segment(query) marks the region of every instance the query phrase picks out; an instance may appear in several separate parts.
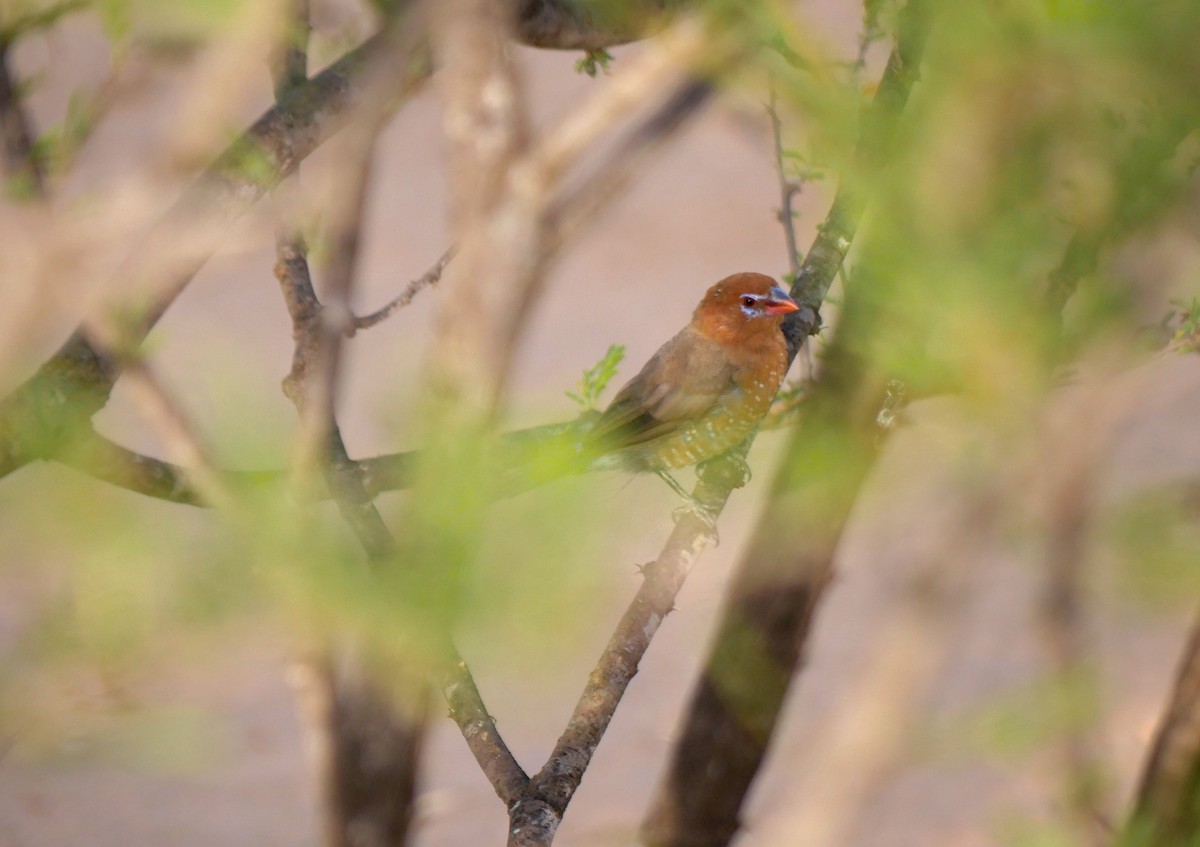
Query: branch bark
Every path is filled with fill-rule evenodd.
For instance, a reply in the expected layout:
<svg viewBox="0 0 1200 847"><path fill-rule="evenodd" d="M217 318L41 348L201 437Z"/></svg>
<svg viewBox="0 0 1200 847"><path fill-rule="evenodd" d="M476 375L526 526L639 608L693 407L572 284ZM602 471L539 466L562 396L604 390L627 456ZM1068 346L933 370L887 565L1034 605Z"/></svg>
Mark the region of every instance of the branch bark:
<svg viewBox="0 0 1200 847"><path fill-rule="evenodd" d="M44 198L47 190L46 179L43 167L34 152L33 139L35 134L20 98L20 94L16 80L11 71L9 54L11 43L6 36L0 35L0 143L2 147L6 174L12 188L15 182L25 181L25 186L17 185L18 190L24 186L32 196Z"/></svg>
<svg viewBox="0 0 1200 847"><path fill-rule="evenodd" d="M319 302L312 282L303 241L286 221L278 236L276 273L293 325L295 353L284 388L302 419L296 454L297 483L306 488L310 469L319 467L343 517L376 567L391 565L395 544L384 522L363 489L359 471L349 459L336 421L334 401L340 373L340 349L348 322L358 256L358 240L372 158L390 97L387 89L377 84L370 92L360 122L350 129L354 139L343 192L333 203L331 249L327 272L332 309ZM342 634L341 643L311 662L307 686L301 690L316 734L326 842L330 847L357 847L363 844L398 846L405 844L413 820L419 758L426 725L426 686L419 680L408 680L413 690L407 708L399 708L365 672L352 638ZM293 29L274 71L275 94L280 101L302 84L306 76L309 0L293 0Z"/></svg>
<svg viewBox="0 0 1200 847"><path fill-rule="evenodd" d="M411 87L429 70L427 64L410 60L412 52L403 32L387 28L307 82L266 113L200 177L147 236L147 243L172 244L181 229L190 234L186 242L194 248L178 259L170 278L155 287L152 302L131 321L121 323L123 347L138 347L153 325L195 275L218 243L215 231L199 245L192 234L198 221L228 225L295 168L301 160L342 127L361 99L366 75L403 79ZM98 350L81 327L35 374L0 403L0 477L35 459L49 458L59 453L106 403L120 371L120 362ZM118 271L122 278L142 284L160 259L140 250Z"/></svg>
<svg viewBox="0 0 1200 847"><path fill-rule="evenodd" d="M1196 834L1200 829L1200 618L1198 618L1183 652L1171 698L1153 743L1151 753L1142 776L1128 827L1128 843L1162 845L1166 847L1180 847L1194 843Z"/></svg>
<svg viewBox="0 0 1200 847"><path fill-rule="evenodd" d="M867 374L855 356L834 339L817 386L806 403L750 547L737 568L713 648L689 710L666 780L657 790L642 833L651 845L726 845L739 828L739 810L759 768L819 602L830 577L834 552L851 507L878 450L875 425L883 391L878 375ZM843 180L828 216L794 280L791 295L803 307L783 325L794 358L803 339L819 330L819 310L855 234L863 203L850 183ZM927 33L922 0L910 0L901 15L901 31L865 122L857 154L864 161L884 154L917 75ZM857 320L851 305L858 299L849 294L837 338L853 337ZM840 459L836 474L814 476L811 468L825 466L830 455Z"/></svg>

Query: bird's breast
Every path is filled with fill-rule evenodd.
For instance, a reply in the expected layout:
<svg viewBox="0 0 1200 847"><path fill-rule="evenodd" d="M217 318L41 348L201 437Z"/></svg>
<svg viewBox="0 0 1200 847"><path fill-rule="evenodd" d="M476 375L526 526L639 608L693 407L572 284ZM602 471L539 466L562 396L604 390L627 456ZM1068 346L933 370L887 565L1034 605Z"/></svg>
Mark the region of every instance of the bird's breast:
<svg viewBox="0 0 1200 847"><path fill-rule="evenodd" d="M685 424L654 446L653 453L644 457L647 465L654 469L673 469L699 463L720 455L743 441L757 426L772 404L783 378L783 364L735 376L732 386L710 410Z"/></svg>

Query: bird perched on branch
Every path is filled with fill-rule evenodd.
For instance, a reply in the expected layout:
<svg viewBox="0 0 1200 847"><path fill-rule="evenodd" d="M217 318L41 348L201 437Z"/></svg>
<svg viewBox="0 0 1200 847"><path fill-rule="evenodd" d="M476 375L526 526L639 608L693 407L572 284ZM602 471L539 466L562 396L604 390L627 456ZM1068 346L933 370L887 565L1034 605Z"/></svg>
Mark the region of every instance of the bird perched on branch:
<svg viewBox="0 0 1200 847"><path fill-rule="evenodd" d="M781 324L783 317L799 307L771 277L749 272L730 275L708 289L688 325L657 351L636 376L620 390L588 435L589 448L603 455L592 467L654 472L688 500L688 495L670 475L669 470L710 460L742 442L755 429L770 408L784 378L789 362Z"/></svg>

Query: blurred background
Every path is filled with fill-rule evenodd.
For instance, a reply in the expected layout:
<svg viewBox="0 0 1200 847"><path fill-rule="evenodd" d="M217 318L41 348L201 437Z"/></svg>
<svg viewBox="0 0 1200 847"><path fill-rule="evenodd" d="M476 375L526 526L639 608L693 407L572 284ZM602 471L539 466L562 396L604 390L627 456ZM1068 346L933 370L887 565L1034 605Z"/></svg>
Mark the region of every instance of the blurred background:
<svg viewBox="0 0 1200 847"><path fill-rule="evenodd" d="M1076 30L1059 32L1051 3L1017 3L1006 36L1042 58L1022 80L982 36L972 65L969 19L932 36L930 91L919 90L899 144L899 171L869 211L865 230L903 276L942 291L881 335L930 343L939 357L970 359L969 375L931 368L856 505L783 727L752 797L739 845L785 845L811 747L849 696L915 573L934 557L960 556L967 588L907 759L856 820L856 846L1068 844L1054 740L1081 723L1099 744L1104 797L1122 815L1164 706L1198 593L1195 481L1200 478L1200 360L1161 351L1200 284L1199 205L1194 180L1127 232L1104 262L1103 279L1067 313L1079 341L1072 368L1044 378L1012 347L1040 343L962 319L985 312L1007 331L1023 319L990 301L962 304L936 286L968 275L979 256L1020 252L1025 226L1039 237L1021 261L998 260L977 273L991 292L1017 266L1044 281L1074 222L1103 217L1120 193L1117 149L1062 105L1119 94L1111 122L1160 83L1141 41L1105 62L1109 30L1088 31L1087 11L1059 10ZM313 845L320 841L316 792L291 681L329 586L320 574L291 581L276 552L257 561L207 512L122 491L58 465L39 462L0 481L0 845ZM65 160L46 206L9 194L0 226L5 246L0 391L14 389L121 280L111 275L157 217L206 163L274 101L255 5L191 1L170 12L154 3L91 3L14 44L8 57L33 125L56 138ZM736 270L788 273L763 63L733 74L719 95L555 261L516 354L503 428L569 420L579 409L564 395L612 343L627 345L620 384L682 325L708 285ZM653 477L598 474L562 480L495 507L480 562L468 577L456 638L509 745L527 770L541 767L622 610L671 529L675 495ZM149 360L209 441L223 468L285 468L297 417L278 387L291 362L291 326L272 275L273 203L249 216L162 319L148 341ZM720 545L704 554L634 680L563 823L560 845L630 844L656 782L717 617L725 582L754 524L785 437L765 432L750 455L755 479L735 494L720 521ZM381 306L435 262L449 243L442 115L436 86L425 85L387 123L376 153L355 298L361 313ZM442 292L433 287L390 319L348 341L338 419L352 457L417 448L420 380ZM1089 505L1083 615L1095 685L1082 708L1052 686L1040 626L1046 520L1078 466ZM498 842L507 818L451 721L434 719L427 744L414 843L426 847ZM609 75L578 73L579 52L513 47L536 133L546 133L647 47L615 47ZM814 0L773 7L831 68L858 55L864 11L855 4ZM374 10L348 0L313 2L313 67L335 58L378 25ZM785 83L781 104L787 147L813 151L815 165L843 163L849 154L820 152L843 129L809 93L790 97ZM95 424L118 443L157 456L164 448L121 382ZM314 218L343 153L336 137L302 164L300 206ZM798 242L806 250L838 184L830 173L804 185L796 204ZM1003 502L982 531L958 538L981 478L1002 481ZM869 94L890 48L886 38L868 47L860 88ZM1020 170L1034 144L1054 175L1030 188ZM1002 234L970 256L936 246L969 241L975 228ZM336 556L352 549L329 509L318 514ZM405 494L381 495L384 518L399 519ZM927 328L940 307L957 333ZM1026 281L1000 299L1027 307ZM85 121L78 149L68 149L73 121ZM1005 230L1025 203L1039 210ZM943 78L963 61L957 90ZM941 387L972 383L967 399Z"/></svg>

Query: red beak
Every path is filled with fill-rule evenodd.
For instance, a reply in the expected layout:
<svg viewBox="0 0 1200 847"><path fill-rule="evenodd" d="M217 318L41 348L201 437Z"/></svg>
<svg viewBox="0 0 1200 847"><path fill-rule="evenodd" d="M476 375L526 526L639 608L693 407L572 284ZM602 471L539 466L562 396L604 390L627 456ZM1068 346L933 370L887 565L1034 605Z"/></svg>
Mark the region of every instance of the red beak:
<svg viewBox="0 0 1200 847"><path fill-rule="evenodd" d="M768 315L781 315L796 311L798 311L799 307L786 291L779 287L773 287L770 292L770 298L763 303L764 307L763 312Z"/></svg>

